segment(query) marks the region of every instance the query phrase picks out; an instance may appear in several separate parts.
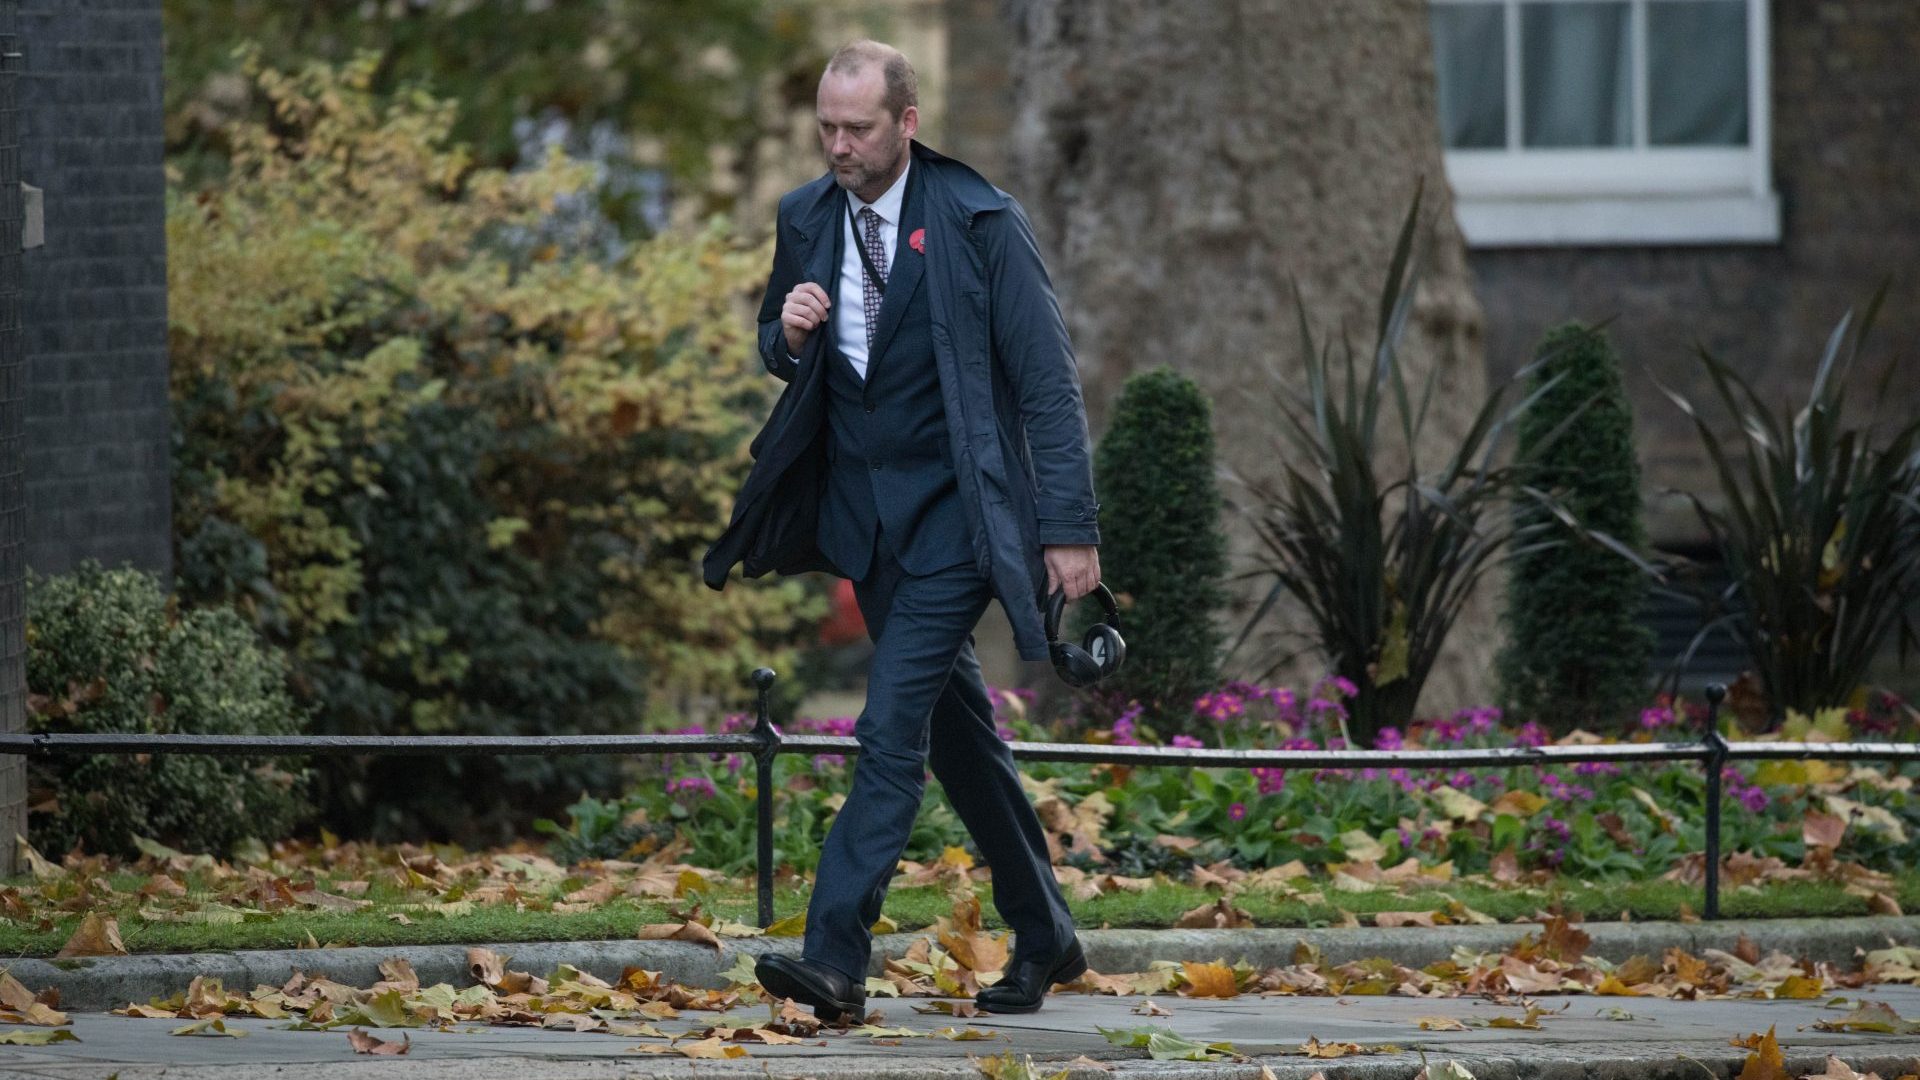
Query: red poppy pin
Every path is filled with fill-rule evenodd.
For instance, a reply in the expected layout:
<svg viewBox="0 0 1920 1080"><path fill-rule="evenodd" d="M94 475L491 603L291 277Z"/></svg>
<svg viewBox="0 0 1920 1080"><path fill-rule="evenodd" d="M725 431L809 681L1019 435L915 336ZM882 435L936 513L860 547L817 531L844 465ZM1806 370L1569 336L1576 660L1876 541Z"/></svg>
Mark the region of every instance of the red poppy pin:
<svg viewBox="0 0 1920 1080"><path fill-rule="evenodd" d="M908 242L910 247L917 252L923 255L925 254L925 232L924 228L917 228L910 236Z"/></svg>

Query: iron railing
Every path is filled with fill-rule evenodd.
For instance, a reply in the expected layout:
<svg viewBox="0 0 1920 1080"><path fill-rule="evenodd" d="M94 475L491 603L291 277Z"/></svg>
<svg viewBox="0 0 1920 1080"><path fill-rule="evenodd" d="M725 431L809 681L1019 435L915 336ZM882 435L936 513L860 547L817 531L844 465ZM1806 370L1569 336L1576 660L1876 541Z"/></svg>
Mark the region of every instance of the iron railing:
<svg viewBox="0 0 1920 1080"><path fill-rule="evenodd" d="M757 697L755 725L739 734L684 734L537 736L302 736L70 733L0 734L0 753L41 757L69 754L191 753L217 755L531 755L609 753L628 755L735 752L751 754L756 766L756 870L758 923L762 928L773 922L773 761L778 754L856 754L859 743L850 737L782 735L770 720L768 696L777 674L761 667L750 676ZM1718 714L1727 691L1716 683L1706 688L1708 709L1698 741L1433 750L1246 750L1011 741L1009 747L1020 760L1145 766L1319 768L1511 768L1542 764L1700 762L1705 769L1705 814L1704 919L1718 919L1723 769L1731 761L1778 759L1920 761L1920 744L1881 742L1728 742L1718 731Z"/></svg>

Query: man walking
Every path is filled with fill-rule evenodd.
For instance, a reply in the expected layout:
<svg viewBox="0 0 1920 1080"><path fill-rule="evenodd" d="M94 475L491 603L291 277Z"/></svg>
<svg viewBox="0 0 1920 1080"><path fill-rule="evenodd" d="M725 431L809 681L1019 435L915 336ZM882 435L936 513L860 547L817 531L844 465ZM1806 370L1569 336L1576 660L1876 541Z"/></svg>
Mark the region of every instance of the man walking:
<svg viewBox="0 0 1920 1080"><path fill-rule="evenodd" d="M1053 983L1074 979L1087 968L1065 903L1051 872L1044 835L995 723L970 633L992 598L1000 599L1023 659L1047 657L1040 607L1055 590L1077 599L1099 582L1098 538L1085 413L1070 342L1025 215L1017 202L967 167L917 143L917 79L903 54L875 41L855 41L833 55L817 89L817 126L829 172L781 198L772 271L760 314L759 356L788 385L752 449L756 459L727 529L705 558L704 580L720 589L735 562L749 575L825 570L850 578L875 646L852 786L821 851L801 957L768 956L755 969L768 991L811 1005L824 1020L863 1016L871 932L921 802L928 763L993 873L994 905L1014 932L1015 950L1002 979L976 997L991 1012L1032 1012Z"/></svg>

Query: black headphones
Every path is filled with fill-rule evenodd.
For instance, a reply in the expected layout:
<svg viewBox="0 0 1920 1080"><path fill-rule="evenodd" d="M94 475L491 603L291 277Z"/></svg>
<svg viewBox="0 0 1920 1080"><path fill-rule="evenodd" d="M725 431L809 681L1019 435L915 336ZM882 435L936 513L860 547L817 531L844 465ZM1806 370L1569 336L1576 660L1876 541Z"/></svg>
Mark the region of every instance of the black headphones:
<svg viewBox="0 0 1920 1080"><path fill-rule="evenodd" d="M1056 671L1065 682L1074 687L1088 687L1119 670L1125 658L1126 646L1120 632L1120 615L1114 596L1105 583L1097 583L1090 595L1097 598L1104 611L1104 620L1089 628L1080 646L1058 640L1060 622L1066 606L1065 589L1050 594L1045 619L1045 629L1051 661Z"/></svg>

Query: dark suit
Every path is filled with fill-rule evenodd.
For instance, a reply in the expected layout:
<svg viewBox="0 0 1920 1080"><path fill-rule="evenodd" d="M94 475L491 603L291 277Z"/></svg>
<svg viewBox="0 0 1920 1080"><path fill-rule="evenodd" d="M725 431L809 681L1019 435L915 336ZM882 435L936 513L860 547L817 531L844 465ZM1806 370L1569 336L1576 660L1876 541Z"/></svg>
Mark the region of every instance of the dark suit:
<svg viewBox="0 0 1920 1080"><path fill-rule="evenodd" d="M996 908L1012 928L1021 954L1053 956L1072 938L1071 916L1052 876L1045 839L1005 743L999 738L970 633L994 594L980 567L960 499L934 346L924 260L906 241L925 221L926 203L918 182L927 171L917 165L908 172L906 200L864 380L831 340L831 321L814 332L830 339L812 355L829 366L825 374L826 477L817 524L818 550L855 584L855 594L875 644L866 704L853 732L861 746L848 799L834 820L823 848L808 911L804 955L862 980L867 969L873 924L922 801L928 763L994 874ZM836 268L845 231L835 229Z"/></svg>

